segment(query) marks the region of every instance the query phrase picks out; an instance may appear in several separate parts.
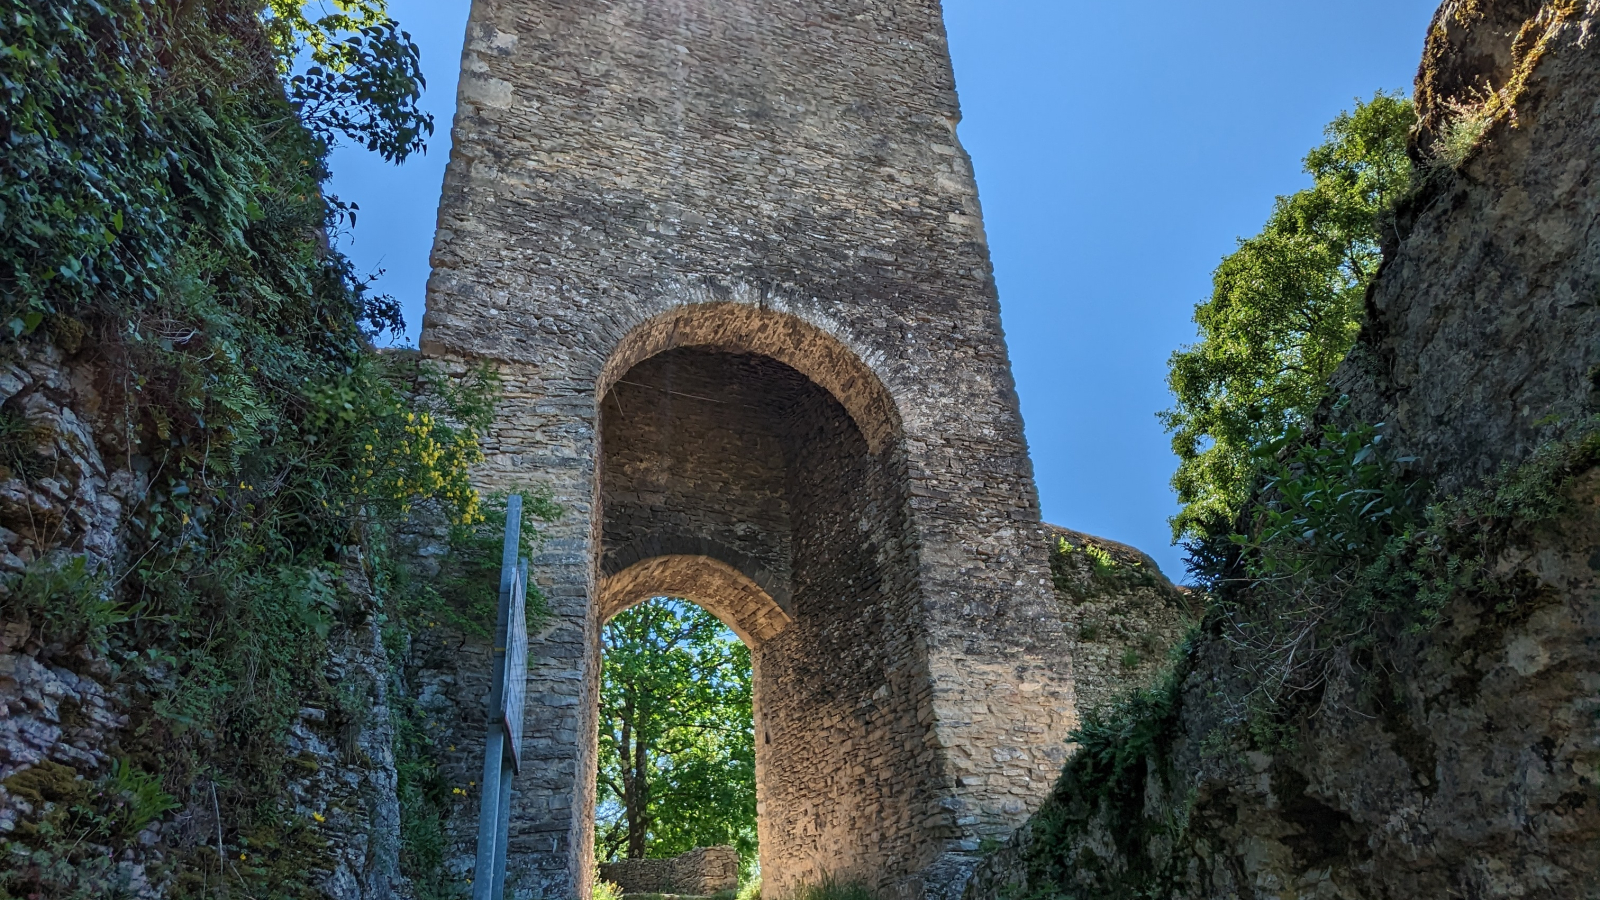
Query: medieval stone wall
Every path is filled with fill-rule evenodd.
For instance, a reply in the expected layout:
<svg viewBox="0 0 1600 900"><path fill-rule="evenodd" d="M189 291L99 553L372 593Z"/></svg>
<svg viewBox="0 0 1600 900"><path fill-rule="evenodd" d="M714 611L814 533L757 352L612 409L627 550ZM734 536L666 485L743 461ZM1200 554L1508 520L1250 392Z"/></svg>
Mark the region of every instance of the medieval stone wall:
<svg viewBox="0 0 1600 900"><path fill-rule="evenodd" d="M1171 664L1171 653L1199 618L1198 603L1184 590L1173 585L1149 556L1130 546L1068 529L1051 526L1049 538L1054 582L1069 636L1074 667L1074 686L1080 715L1105 707L1130 689L1149 685L1159 672Z"/></svg>
<svg viewBox="0 0 1600 900"><path fill-rule="evenodd" d="M671 859L628 859L600 865L599 878L616 884L626 894L648 893L707 896L736 889L739 865L739 853L731 846L699 847Z"/></svg>
<svg viewBox="0 0 1600 900"><path fill-rule="evenodd" d="M787 484L791 599L782 599L781 540L737 534L733 518L697 520L693 541L666 548L686 567L714 545L737 550L723 564L794 607L794 621L768 643L804 645L808 660L781 664L759 652L763 685L806 674L841 681L811 686L817 702L788 721L822 724L845 757L793 755L779 780L780 751L761 762L766 781L800 797L815 783L813 819L780 823L807 852L794 871L869 870L884 890L936 894L958 886L982 839L1009 831L1039 800L1058 767L1074 717L1068 647L1050 587L1043 537L969 163L954 134L959 117L938 3L634 0L602 5L565 0L477 0L472 12L421 345L436 359L495 359L508 386L481 478L485 486L547 485L569 512L535 566L557 615L533 648L527 759L511 853L518 888L540 898L582 894L589 880L601 584L652 559L607 561L607 528L634 530L678 514L662 493L616 521L607 510L608 471L601 463L603 399L641 363L674 348L767 357L799 373L848 416L828 413L786 450L785 465L820 475L814 486ZM819 478L852 457L869 491L848 495ZM865 805L870 792L909 789L911 797L881 815ZM763 722L786 706L762 687ZM882 577L851 584L844 560ZM808 669L828 653L839 673ZM721 484L692 479L696 491L720 492ZM731 416L728 440L748 427ZM850 768L824 774L841 757Z"/></svg>

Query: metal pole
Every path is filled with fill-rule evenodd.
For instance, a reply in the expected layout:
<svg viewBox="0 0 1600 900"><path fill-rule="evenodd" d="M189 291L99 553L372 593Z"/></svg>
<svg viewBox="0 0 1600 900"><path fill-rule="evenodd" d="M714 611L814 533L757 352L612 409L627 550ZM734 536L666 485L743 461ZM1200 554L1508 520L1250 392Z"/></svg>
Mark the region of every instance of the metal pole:
<svg viewBox="0 0 1600 900"><path fill-rule="evenodd" d="M497 825L498 831L493 867L493 900L503 900L507 872L507 858L509 838L509 823L510 803L515 772L509 758L504 757L499 778L498 813Z"/></svg>
<svg viewBox="0 0 1600 900"><path fill-rule="evenodd" d="M499 900L494 891L496 879L494 872L500 826L499 821L503 748L503 730L497 721L490 724L485 747L485 763L482 776L480 806L480 822L473 885L473 900Z"/></svg>
<svg viewBox="0 0 1600 900"><path fill-rule="evenodd" d="M484 765L480 801L480 823L473 883L473 900L502 900L506 854L504 844L508 826L511 779L506 772L507 768L504 727L501 719L505 674L505 662L512 589L518 566L522 501L519 494L507 498L506 525L498 609L491 663L492 681L487 706L487 724Z"/></svg>

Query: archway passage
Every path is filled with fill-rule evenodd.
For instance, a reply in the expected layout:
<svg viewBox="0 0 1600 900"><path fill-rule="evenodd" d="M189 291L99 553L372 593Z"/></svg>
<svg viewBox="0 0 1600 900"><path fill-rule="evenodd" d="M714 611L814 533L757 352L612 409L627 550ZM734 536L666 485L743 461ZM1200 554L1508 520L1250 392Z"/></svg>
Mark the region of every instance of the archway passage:
<svg viewBox="0 0 1600 900"><path fill-rule="evenodd" d="M936 798L945 793L938 767L927 765L935 749L924 708L930 692L924 651L917 645L917 559L909 539L907 477L894 441L869 442L862 427L833 394L791 367L768 356L699 347L676 347L642 360L617 376L601 405L601 620L652 596L684 596L717 615L751 646L754 677L758 819L764 889L780 894L828 876L887 886L925 862Z"/></svg>
<svg viewBox="0 0 1600 900"><path fill-rule="evenodd" d="M757 845L752 676L750 646L708 610L680 597L653 597L615 615L601 626L602 665L599 699L595 845L601 879L615 883L626 893L661 893L705 896L737 888L741 873L748 882ZM725 847L734 849L735 864L722 852L692 853L698 848ZM670 864L663 861L691 854Z"/></svg>

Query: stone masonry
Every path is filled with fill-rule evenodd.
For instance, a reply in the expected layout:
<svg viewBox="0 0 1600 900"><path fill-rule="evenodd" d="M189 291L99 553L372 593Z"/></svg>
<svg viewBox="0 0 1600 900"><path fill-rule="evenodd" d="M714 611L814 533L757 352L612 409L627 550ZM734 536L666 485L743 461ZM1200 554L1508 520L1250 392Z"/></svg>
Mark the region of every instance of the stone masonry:
<svg viewBox="0 0 1600 900"><path fill-rule="evenodd" d="M599 876L602 880L614 883L626 894L673 894L703 897L736 890L738 886L739 855L732 846L699 847L671 859L632 859L600 864Z"/></svg>
<svg viewBox="0 0 1600 900"><path fill-rule="evenodd" d="M759 826L765 891L776 897L827 876L865 882L889 897L949 896L961 888L984 839L1008 834L1036 807L1061 765L1075 717L1069 638L1057 606L969 161L955 136L959 116L939 5L935 0L588 0L475 0L472 11L422 337L423 353L452 363L488 359L500 368L506 389L480 478L485 488L547 487L566 510L535 566L555 615L533 642L524 771L517 783L510 861L517 898L586 898L593 878L593 805L600 624L648 596L681 595L715 612L752 646L755 670Z"/></svg>

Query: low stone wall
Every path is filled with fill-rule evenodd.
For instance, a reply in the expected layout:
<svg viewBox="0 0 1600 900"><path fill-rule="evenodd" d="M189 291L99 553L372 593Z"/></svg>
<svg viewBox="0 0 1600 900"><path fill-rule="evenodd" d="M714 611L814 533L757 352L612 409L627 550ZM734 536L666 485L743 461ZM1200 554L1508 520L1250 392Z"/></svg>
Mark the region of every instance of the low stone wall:
<svg viewBox="0 0 1600 900"><path fill-rule="evenodd" d="M1069 638L1079 716L1104 707L1134 687L1148 686L1169 662L1170 650L1180 642L1199 613L1194 600L1182 589L1173 585L1149 556L1127 545L1048 524L1051 570L1062 620Z"/></svg>
<svg viewBox="0 0 1600 900"><path fill-rule="evenodd" d="M699 847L672 859L624 860L600 865L600 878L618 885L624 894L653 893L704 896L737 889L739 856L732 846Z"/></svg>

